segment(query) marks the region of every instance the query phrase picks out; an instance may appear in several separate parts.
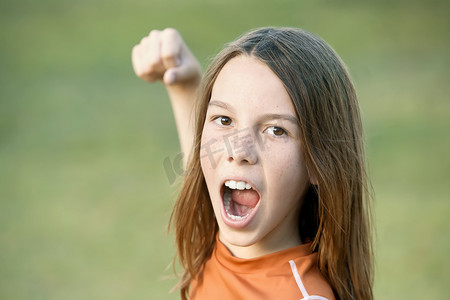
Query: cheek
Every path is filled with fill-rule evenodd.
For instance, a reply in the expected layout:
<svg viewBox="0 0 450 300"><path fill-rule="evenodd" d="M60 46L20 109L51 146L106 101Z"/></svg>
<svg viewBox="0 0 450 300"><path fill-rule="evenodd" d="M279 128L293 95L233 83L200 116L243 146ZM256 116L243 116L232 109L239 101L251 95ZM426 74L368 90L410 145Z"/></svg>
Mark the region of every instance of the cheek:
<svg viewBox="0 0 450 300"><path fill-rule="evenodd" d="M210 169L214 170L217 166L219 162L219 160L224 158L230 152L225 142L225 137L222 133L218 132L206 124L204 128L202 135L201 142L200 157L202 168L206 169Z"/></svg>
<svg viewBox="0 0 450 300"><path fill-rule="evenodd" d="M291 176L294 174L300 175L306 171L303 157L300 145L294 142L287 142L285 143L280 143L271 145L269 144L263 152L264 159L266 165L270 165L273 173L281 177L287 176ZM286 173L290 173L289 175Z"/></svg>
<svg viewBox="0 0 450 300"><path fill-rule="evenodd" d="M208 176L206 176L210 173L211 167L211 162L209 158L208 157L208 152L205 146L206 144L205 140L209 140L208 139L207 133L206 135L204 130L202 133L201 143L200 154L200 162L202 170L205 176L206 181L208 181Z"/></svg>
<svg viewBox="0 0 450 300"><path fill-rule="evenodd" d="M202 133L200 153L200 161L203 173L204 173L207 184L217 165L219 155L222 151L222 146L219 139L212 134L212 131L205 126Z"/></svg>
<svg viewBox="0 0 450 300"><path fill-rule="evenodd" d="M296 197L302 194L307 182L309 181L309 176L307 172L301 151L300 145L285 143L287 144L274 147L275 146L268 147L265 156L265 165L271 167L265 170L266 174L266 180L269 182L277 182L275 188L278 192L291 194L295 194Z"/></svg>

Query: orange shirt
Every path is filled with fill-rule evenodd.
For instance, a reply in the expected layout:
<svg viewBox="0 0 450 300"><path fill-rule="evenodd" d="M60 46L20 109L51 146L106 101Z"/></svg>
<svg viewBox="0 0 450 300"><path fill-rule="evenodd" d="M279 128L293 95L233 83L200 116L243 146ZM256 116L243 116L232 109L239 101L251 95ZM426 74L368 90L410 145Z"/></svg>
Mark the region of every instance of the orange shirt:
<svg viewBox="0 0 450 300"><path fill-rule="evenodd" d="M190 300L232 300L243 299L247 300L256 299L260 300L264 299L301 300L334 300L335 298L329 284L319 271L317 265L317 253L311 253L310 244L305 244L252 259L243 259L234 257L226 247L217 238L216 245L210 259L206 262L203 270L191 285Z"/></svg>

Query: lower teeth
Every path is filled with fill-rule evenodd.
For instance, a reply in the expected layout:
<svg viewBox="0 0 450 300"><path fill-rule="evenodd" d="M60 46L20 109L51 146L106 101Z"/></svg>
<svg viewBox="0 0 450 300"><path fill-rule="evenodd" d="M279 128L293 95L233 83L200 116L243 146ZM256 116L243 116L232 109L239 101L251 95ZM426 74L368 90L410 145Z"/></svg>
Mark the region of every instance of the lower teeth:
<svg viewBox="0 0 450 300"><path fill-rule="evenodd" d="M242 220L246 218L249 214L247 214L243 216L238 216L234 215L229 212L230 211L231 197L231 193L226 191L223 196L225 210L229 218L230 218L233 220Z"/></svg>
<svg viewBox="0 0 450 300"><path fill-rule="evenodd" d="M248 214L244 216L239 216L231 215L227 210L227 214L231 219L236 220L241 220L245 219L248 215Z"/></svg>

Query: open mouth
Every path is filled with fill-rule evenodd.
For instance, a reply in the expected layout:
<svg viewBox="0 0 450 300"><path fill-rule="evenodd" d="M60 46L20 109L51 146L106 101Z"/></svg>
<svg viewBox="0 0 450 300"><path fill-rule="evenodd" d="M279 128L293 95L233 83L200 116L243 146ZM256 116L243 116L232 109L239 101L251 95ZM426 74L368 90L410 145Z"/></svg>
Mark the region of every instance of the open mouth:
<svg viewBox="0 0 450 300"><path fill-rule="evenodd" d="M225 216L224 220L228 225L235 226L240 223L239 227L244 226L248 223L254 214L258 203L259 203L260 197L259 193L248 183L244 181L227 180L224 184L222 197Z"/></svg>

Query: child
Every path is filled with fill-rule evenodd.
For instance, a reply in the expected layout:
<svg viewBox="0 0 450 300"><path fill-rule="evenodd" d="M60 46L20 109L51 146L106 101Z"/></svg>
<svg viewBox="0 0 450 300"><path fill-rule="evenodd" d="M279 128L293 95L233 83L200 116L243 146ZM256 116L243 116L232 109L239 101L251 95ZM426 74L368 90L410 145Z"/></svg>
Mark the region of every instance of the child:
<svg viewBox="0 0 450 300"><path fill-rule="evenodd" d="M171 218L175 231L179 259L185 270L180 285L182 299L372 299L372 254L367 181L365 173L361 124L356 94L344 64L333 50L321 39L305 31L291 28L263 28L248 33L225 47L218 55L202 78L200 66L176 30L153 31L133 49L132 58L134 70L139 77L148 81L162 80L168 91L174 112L187 172ZM196 121L193 125L190 118L193 107Z"/></svg>

